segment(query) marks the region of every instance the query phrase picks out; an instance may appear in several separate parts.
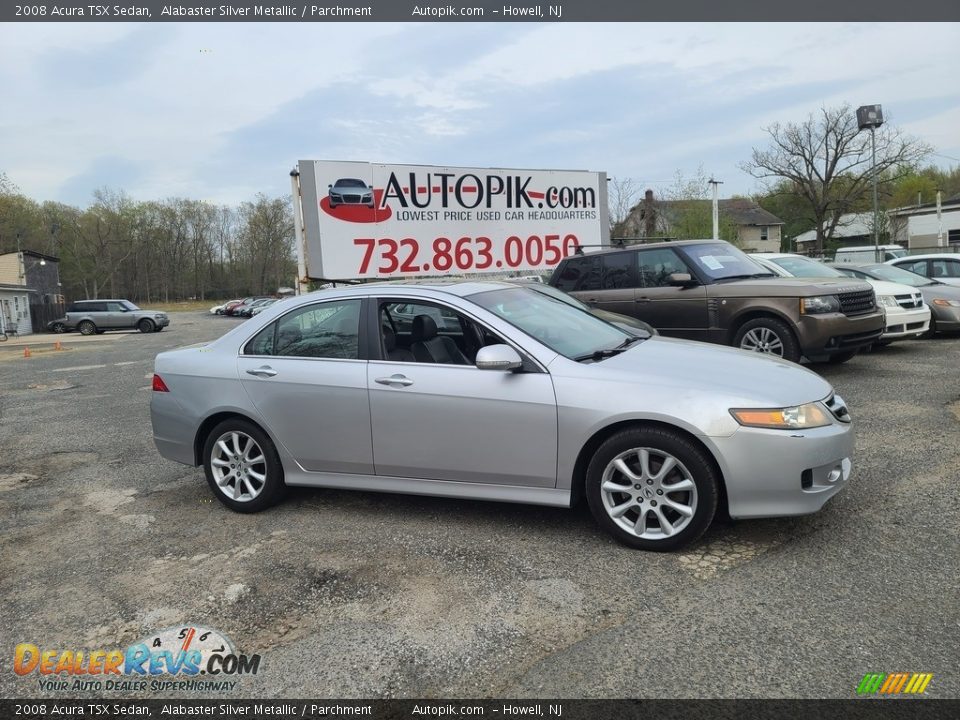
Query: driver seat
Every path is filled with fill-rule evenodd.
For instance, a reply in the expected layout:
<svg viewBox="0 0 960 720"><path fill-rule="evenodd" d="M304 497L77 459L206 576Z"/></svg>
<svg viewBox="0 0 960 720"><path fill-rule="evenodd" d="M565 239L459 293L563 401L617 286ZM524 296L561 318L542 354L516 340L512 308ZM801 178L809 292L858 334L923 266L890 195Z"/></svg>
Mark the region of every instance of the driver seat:
<svg viewBox="0 0 960 720"><path fill-rule="evenodd" d="M416 361L420 362L463 365L470 365L469 361L462 353L451 338L444 336L439 336L436 322L428 315L422 314L414 317L412 325L412 339L411 350Z"/></svg>

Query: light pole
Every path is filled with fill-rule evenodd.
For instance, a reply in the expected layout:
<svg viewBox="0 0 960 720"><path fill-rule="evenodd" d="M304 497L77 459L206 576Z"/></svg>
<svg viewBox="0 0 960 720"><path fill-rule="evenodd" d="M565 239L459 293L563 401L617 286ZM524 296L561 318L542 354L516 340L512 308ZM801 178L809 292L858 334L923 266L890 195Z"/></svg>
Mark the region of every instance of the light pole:
<svg viewBox="0 0 960 720"><path fill-rule="evenodd" d="M871 150L872 160L871 164L873 200L873 228L875 251L875 260L878 264L883 260L879 246L879 231L878 182L876 166L875 130L883 124L882 105L872 105L862 106L857 109L858 130L869 128L871 132Z"/></svg>

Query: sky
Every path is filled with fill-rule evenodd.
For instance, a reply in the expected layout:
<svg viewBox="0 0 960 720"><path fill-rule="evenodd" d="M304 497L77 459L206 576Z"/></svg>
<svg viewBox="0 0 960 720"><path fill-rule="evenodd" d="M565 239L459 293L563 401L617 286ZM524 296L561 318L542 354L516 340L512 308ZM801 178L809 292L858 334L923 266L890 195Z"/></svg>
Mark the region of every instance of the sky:
<svg viewBox="0 0 960 720"><path fill-rule="evenodd" d="M764 128L775 122L801 121L822 106L882 104L886 119L937 148L932 162L944 167L960 165L960 87L956 72L960 24L640 23L495 24L62 23L0 24L0 169L29 197L87 206L96 188L122 189L139 201L179 196L234 205L261 192L274 196L289 194L289 171L300 158L462 166L598 170L658 190L672 186L678 172L689 178L702 171L722 181L721 195L755 193L760 185L738 167L756 146L766 146Z"/></svg>

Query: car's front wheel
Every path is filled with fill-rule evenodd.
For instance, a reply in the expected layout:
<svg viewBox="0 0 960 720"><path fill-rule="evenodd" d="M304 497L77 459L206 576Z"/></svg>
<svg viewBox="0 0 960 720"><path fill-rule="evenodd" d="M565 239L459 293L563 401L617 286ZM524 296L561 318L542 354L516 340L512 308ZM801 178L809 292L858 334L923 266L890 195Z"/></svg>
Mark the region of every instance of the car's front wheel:
<svg viewBox="0 0 960 720"><path fill-rule="evenodd" d="M241 418L231 418L217 425L208 436L204 448L204 467L207 481L217 498L228 507L239 512L256 512L275 504L282 496L286 489L282 466L274 445L268 436L254 424Z"/></svg>
<svg viewBox="0 0 960 720"><path fill-rule="evenodd" d="M645 550L668 551L690 544L700 537L710 524L716 512L719 488L718 474L706 453L682 434L671 430L656 428L634 428L621 431L611 436L598 448L587 469L585 491L591 511L598 524L627 546Z"/></svg>
<svg viewBox="0 0 960 720"><path fill-rule="evenodd" d="M54 322L50 328L51 332L59 334L66 332L66 325L62 322Z"/></svg>
<svg viewBox="0 0 960 720"><path fill-rule="evenodd" d="M95 334L97 331L96 325L91 321L85 320L79 323L78 328L81 334L87 336Z"/></svg>
<svg viewBox="0 0 960 720"><path fill-rule="evenodd" d="M783 321L768 317L762 317L748 321L741 326L735 336L733 345L741 349L773 355L794 362L799 362L801 354L799 345L792 331Z"/></svg>
<svg viewBox="0 0 960 720"><path fill-rule="evenodd" d="M138 328L141 333L149 333L153 332L155 328L155 324L151 320L144 318L139 321L137 325Z"/></svg>

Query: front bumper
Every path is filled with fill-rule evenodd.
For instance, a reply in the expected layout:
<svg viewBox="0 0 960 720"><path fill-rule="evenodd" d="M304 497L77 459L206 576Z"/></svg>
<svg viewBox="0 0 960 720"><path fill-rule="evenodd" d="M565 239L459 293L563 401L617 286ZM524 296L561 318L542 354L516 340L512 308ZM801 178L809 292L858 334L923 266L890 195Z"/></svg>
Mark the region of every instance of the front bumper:
<svg viewBox="0 0 960 720"><path fill-rule="evenodd" d="M916 337L926 332L929 328L931 314L929 309L925 306L920 308L911 310L887 311L886 320L886 327L881 337L882 341L889 341L906 338Z"/></svg>
<svg viewBox="0 0 960 720"><path fill-rule="evenodd" d="M724 472L730 516L734 518L753 518L804 515L816 512L848 482L855 438L851 424L837 422L829 426L807 430L787 431L741 427L731 436L711 439L716 448Z"/></svg>
<svg viewBox="0 0 960 720"><path fill-rule="evenodd" d="M937 331L948 332L953 332L960 331L960 308L951 306L947 307L942 306L932 305L931 308Z"/></svg>
<svg viewBox="0 0 960 720"><path fill-rule="evenodd" d="M850 317L841 313L807 314L801 316L799 322L799 339L803 354L808 356L827 355L852 350L872 344L880 338L885 328L885 314L878 310L865 315Z"/></svg>
<svg viewBox="0 0 960 720"><path fill-rule="evenodd" d="M155 323L158 327L165 327L169 326L170 322L169 316L160 317L152 318Z"/></svg>

